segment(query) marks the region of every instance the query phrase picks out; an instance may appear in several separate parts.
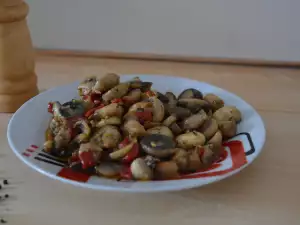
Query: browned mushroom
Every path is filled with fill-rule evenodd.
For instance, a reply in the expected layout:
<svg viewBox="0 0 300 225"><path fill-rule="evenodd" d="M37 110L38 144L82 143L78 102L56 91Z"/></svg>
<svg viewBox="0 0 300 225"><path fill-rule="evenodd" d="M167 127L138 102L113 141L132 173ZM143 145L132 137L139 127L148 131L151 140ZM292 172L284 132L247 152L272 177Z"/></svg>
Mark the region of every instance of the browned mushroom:
<svg viewBox="0 0 300 225"><path fill-rule="evenodd" d="M189 155L187 151L183 149L179 149L173 157L172 160L175 161L179 169L179 171L184 172L188 170L189 159Z"/></svg>
<svg viewBox="0 0 300 225"><path fill-rule="evenodd" d="M224 102L221 98L214 94L208 94L204 96L204 100L206 100L212 107L214 111L219 109L223 107L224 106Z"/></svg>
<svg viewBox="0 0 300 225"><path fill-rule="evenodd" d="M217 132L218 128L218 124L216 120L214 119L209 119L200 127L201 128L197 130L202 133L203 133L207 140L209 139Z"/></svg>
<svg viewBox="0 0 300 225"><path fill-rule="evenodd" d="M110 118L101 119L96 125L95 123L95 127L100 128L106 125L119 125L123 122L122 121L120 117L108 117Z"/></svg>
<svg viewBox="0 0 300 225"><path fill-rule="evenodd" d="M142 180L146 181L147 180L151 180L153 177L153 172L152 170L146 163L142 158L137 158L131 163L130 168L132 174L134 178L134 179L138 180Z"/></svg>
<svg viewBox="0 0 300 225"><path fill-rule="evenodd" d="M214 153L212 147L214 146L210 145L206 145L198 149L201 159L201 161L203 164L205 168L209 167L214 161L216 157Z"/></svg>
<svg viewBox="0 0 300 225"><path fill-rule="evenodd" d="M161 126L161 123L158 122L146 121L145 120L144 124L143 124L145 129L149 129L155 127Z"/></svg>
<svg viewBox="0 0 300 225"><path fill-rule="evenodd" d="M99 119L104 118L102 119L109 117L122 117L124 110L122 106L117 103L112 103L108 105L95 111L93 115L92 116L93 119Z"/></svg>
<svg viewBox="0 0 300 225"><path fill-rule="evenodd" d="M224 106L216 111L213 115L214 118L218 121L228 121L233 120L238 123L239 122L241 121L241 113L236 107L232 106Z"/></svg>
<svg viewBox="0 0 300 225"><path fill-rule="evenodd" d="M170 179L179 177L178 169L179 171L179 169L176 163L177 162L171 161L164 161L157 163L157 164L154 171L154 177L157 179Z"/></svg>
<svg viewBox="0 0 300 225"><path fill-rule="evenodd" d="M177 99L175 95L171 92L166 92L165 95L168 99L168 105L173 106L175 106L177 103Z"/></svg>
<svg viewBox="0 0 300 225"><path fill-rule="evenodd" d="M118 85L120 81L120 77L117 74L113 73L108 73L96 81L95 85L93 87L93 92L98 93L103 93L114 87Z"/></svg>
<svg viewBox="0 0 300 225"><path fill-rule="evenodd" d="M165 104L165 110L167 115L172 115L176 116L176 118L180 120L180 119L184 119L188 117L192 114L190 110L182 107L174 106L167 104Z"/></svg>
<svg viewBox="0 0 300 225"><path fill-rule="evenodd" d="M175 122L173 123L169 126L169 127L173 134L176 136L182 133L182 130L179 125Z"/></svg>
<svg viewBox="0 0 300 225"><path fill-rule="evenodd" d="M184 120L182 126L184 130L193 130L198 128L208 119L207 115L204 110L200 110L197 114L192 115Z"/></svg>
<svg viewBox="0 0 300 225"><path fill-rule="evenodd" d="M222 145L222 134L220 130L218 130L211 138L207 143L210 144L212 144L217 147L221 147Z"/></svg>
<svg viewBox="0 0 300 225"><path fill-rule="evenodd" d="M96 76L92 76L88 77L81 82L78 87L78 92L80 96L86 95L90 94L90 93L96 82L97 81Z"/></svg>
<svg viewBox="0 0 300 225"><path fill-rule="evenodd" d="M163 122L163 125L168 127L175 122L176 122L177 119L175 115L170 115L170 116L166 118Z"/></svg>
<svg viewBox="0 0 300 225"><path fill-rule="evenodd" d="M168 127L164 126L156 126L158 127L154 127L147 130L147 133L150 134L159 134L167 136L171 138L175 137L174 136L172 132Z"/></svg>
<svg viewBox="0 0 300 225"><path fill-rule="evenodd" d="M108 102L112 100L121 98L126 95L129 89L129 84L127 83L121 83L116 86L112 88L104 94L102 95L102 99L106 102Z"/></svg>
<svg viewBox="0 0 300 225"><path fill-rule="evenodd" d="M192 149L194 150L190 150L188 156L188 164L187 171L194 172L195 172L203 167L203 163L201 161L199 154L198 149Z"/></svg>
<svg viewBox="0 0 300 225"><path fill-rule="evenodd" d="M97 174L101 176L103 176L109 178L117 177L120 173L122 169L122 166L119 164L111 162L101 162L99 166L98 164L95 168Z"/></svg>
<svg viewBox="0 0 300 225"><path fill-rule="evenodd" d="M142 93L140 89L135 89L131 91L128 93L129 94L123 97L123 102L124 100L125 104L131 105L139 101L141 97L141 93Z"/></svg>
<svg viewBox="0 0 300 225"><path fill-rule="evenodd" d="M185 149L189 149L198 146L202 146L205 142L205 137L202 133L195 131L191 132L190 132L182 134L176 137L176 141L178 146Z"/></svg>
<svg viewBox="0 0 300 225"><path fill-rule="evenodd" d="M211 109L211 105L206 101L201 99L193 98L181 98L183 99L179 99L177 105L182 107L187 108L193 112L193 113L197 113L198 111L202 109L206 112L207 112Z"/></svg>
<svg viewBox="0 0 300 225"><path fill-rule="evenodd" d="M190 89L187 89L181 92L181 93L178 97L178 99L189 98L196 98L201 99L203 98L203 94L200 91L193 88L188 88Z"/></svg>
<svg viewBox="0 0 300 225"><path fill-rule="evenodd" d="M117 127L110 125L106 125L95 132L91 139L91 142L98 144L101 148L113 148L117 147L121 139L121 135Z"/></svg>
<svg viewBox="0 0 300 225"><path fill-rule="evenodd" d="M127 134L132 137L137 137L144 136L146 133L145 129L138 121L134 120L129 120L124 123L124 130L125 134Z"/></svg>
<svg viewBox="0 0 300 225"><path fill-rule="evenodd" d="M237 126L235 121L218 121L220 131L222 132L222 136L226 138L230 138L236 135L237 130Z"/></svg>
<svg viewBox="0 0 300 225"><path fill-rule="evenodd" d="M165 113L165 111L163 103L156 97L150 97L149 100L152 104L153 108L153 122L161 122L163 120Z"/></svg>
<svg viewBox="0 0 300 225"><path fill-rule="evenodd" d="M234 119L237 123L241 121L242 117L242 116L241 112L236 108L238 107L232 106L224 106L223 109L225 111L229 111L232 115Z"/></svg>

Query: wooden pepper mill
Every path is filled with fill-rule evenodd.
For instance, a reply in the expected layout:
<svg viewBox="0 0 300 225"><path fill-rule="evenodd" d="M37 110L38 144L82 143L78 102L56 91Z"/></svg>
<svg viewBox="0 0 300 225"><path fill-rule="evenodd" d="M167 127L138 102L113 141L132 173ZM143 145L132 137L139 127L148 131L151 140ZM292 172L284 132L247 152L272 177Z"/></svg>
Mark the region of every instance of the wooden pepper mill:
<svg viewBox="0 0 300 225"><path fill-rule="evenodd" d="M34 51L26 19L29 9L28 5L22 0L0 0L0 112L14 112L25 102L37 94L38 94L37 79L34 69L35 65L34 60Z"/></svg>

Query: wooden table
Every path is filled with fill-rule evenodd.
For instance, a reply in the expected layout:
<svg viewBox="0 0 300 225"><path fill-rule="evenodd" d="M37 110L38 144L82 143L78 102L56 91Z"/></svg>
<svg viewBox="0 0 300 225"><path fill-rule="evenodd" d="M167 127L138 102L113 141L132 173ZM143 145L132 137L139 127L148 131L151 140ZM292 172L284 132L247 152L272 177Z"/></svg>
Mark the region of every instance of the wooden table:
<svg viewBox="0 0 300 225"><path fill-rule="evenodd" d="M42 56L37 58L37 71L39 78L39 89L46 89L71 82L80 79L89 74L100 74L105 72L170 74L177 76L183 76L205 81L226 89L242 97L256 108L261 115L265 123L267 131L267 141L263 152L253 164L237 175L224 181L201 188L179 192L151 194L127 194L96 191L79 188L50 179L34 171L23 164L12 152L8 146L6 135L6 128L11 115L7 114L0 114L0 141L2 150L0 154L0 174L2 178L8 178L11 183L1 194L8 193L12 196L0 203L0 214L8 220L8 224L19 225L70 225L97 224L109 225L122 224L128 225L135 224L151 225L156 224L172 225L176 224L239 225L251 225L255 224L274 225L280 224L290 225L300 223L300 148L300 70L290 69L251 67L199 64L102 59L64 58Z"/></svg>

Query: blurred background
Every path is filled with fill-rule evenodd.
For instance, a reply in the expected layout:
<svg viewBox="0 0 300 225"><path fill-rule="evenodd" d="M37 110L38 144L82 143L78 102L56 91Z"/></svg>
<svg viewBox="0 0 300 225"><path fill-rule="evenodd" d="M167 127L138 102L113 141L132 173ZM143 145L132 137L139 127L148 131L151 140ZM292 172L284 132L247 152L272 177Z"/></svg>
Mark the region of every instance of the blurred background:
<svg viewBox="0 0 300 225"><path fill-rule="evenodd" d="M294 0L46 0L27 0L31 8L28 20L35 48L52 49L60 49L98 51L111 51L125 53L143 53L207 57L268 60L281 61L300 61L300 31L299 27L300 15L300 0Z"/></svg>

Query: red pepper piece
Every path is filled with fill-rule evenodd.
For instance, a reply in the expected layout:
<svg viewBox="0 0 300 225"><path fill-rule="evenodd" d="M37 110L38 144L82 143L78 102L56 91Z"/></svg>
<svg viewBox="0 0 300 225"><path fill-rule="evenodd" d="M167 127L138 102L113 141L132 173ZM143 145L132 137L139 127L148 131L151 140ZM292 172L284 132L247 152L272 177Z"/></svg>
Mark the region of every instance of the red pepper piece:
<svg viewBox="0 0 300 225"><path fill-rule="evenodd" d="M136 143L135 143L132 148L129 152L122 160L123 163L130 163L139 156L139 145Z"/></svg>
<svg viewBox="0 0 300 225"><path fill-rule="evenodd" d="M123 167L120 173L120 176L122 179L131 180L133 179L133 176L131 171L130 166L126 166L128 165L124 166Z"/></svg>
<svg viewBox="0 0 300 225"><path fill-rule="evenodd" d="M110 102L113 103L123 103L123 100L120 98L116 98L118 99L114 99Z"/></svg>
<svg viewBox="0 0 300 225"><path fill-rule="evenodd" d="M85 115L86 118L90 117L95 111L104 107L106 105L102 104L101 105L91 109L86 112Z"/></svg>
<svg viewBox="0 0 300 225"><path fill-rule="evenodd" d="M152 112L150 111L145 111L141 112L137 111L135 114L138 119L143 122L148 121L152 121L153 117Z"/></svg>
<svg viewBox="0 0 300 225"><path fill-rule="evenodd" d="M148 91L146 91L145 93L148 97L152 97L157 95L152 91L150 90Z"/></svg>
<svg viewBox="0 0 300 225"><path fill-rule="evenodd" d="M126 146L130 143L130 140L127 136L120 144L119 142L118 148L120 149Z"/></svg>
<svg viewBox="0 0 300 225"><path fill-rule="evenodd" d="M90 167L95 166L99 158L100 154L97 152L95 152L90 150L88 151L84 151L79 153L79 158L81 162L83 170L84 169L86 169Z"/></svg>
<svg viewBox="0 0 300 225"><path fill-rule="evenodd" d="M101 94L93 93L92 93L90 97L91 102L95 103L96 104L102 103L101 102Z"/></svg>
<svg viewBox="0 0 300 225"><path fill-rule="evenodd" d="M49 113L53 113L53 103L49 102L48 105L48 111Z"/></svg>

